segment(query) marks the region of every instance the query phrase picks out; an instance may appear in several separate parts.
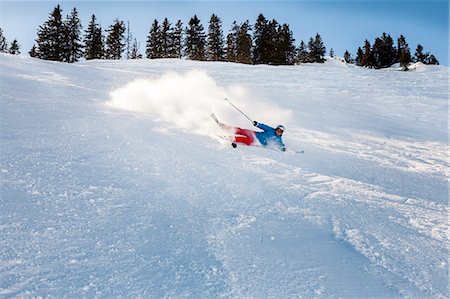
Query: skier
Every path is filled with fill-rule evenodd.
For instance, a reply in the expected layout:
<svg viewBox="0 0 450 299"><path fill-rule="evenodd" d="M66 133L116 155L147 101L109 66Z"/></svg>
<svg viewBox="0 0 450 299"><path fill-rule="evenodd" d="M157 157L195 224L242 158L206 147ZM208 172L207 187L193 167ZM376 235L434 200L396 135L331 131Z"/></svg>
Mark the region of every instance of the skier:
<svg viewBox="0 0 450 299"><path fill-rule="evenodd" d="M258 143L265 147L272 147L278 149L282 151L286 151L286 147L282 141L282 137L284 130L284 125L278 125L275 129L267 125L253 121L253 125L264 131L255 131L247 129L243 129L238 127L232 127L225 125L221 123L218 123L222 128L234 134L234 138L231 145L235 148L238 147L236 143L240 143L248 145L254 145Z"/></svg>

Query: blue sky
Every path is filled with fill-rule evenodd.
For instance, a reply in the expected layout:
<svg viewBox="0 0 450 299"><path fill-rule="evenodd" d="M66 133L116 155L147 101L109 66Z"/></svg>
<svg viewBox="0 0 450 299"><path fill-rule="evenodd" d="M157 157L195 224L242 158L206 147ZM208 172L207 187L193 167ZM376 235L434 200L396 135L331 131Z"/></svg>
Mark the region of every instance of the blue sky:
<svg viewBox="0 0 450 299"><path fill-rule="evenodd" d="M375 38L386 32L396 40L401 34L405 36L413 54L418 43L437 57L441 64L449 66L449 5L448 0L390 0L370 0L348 1L344 0L326 1L321 0L311 1L169 1L8 1L0 0L0 25L9 42L17 37L23 53L27 53L33 44L38 27L46 21L55 6L60 3L65 17L74 6L78 9L84 30L94 13L104 29L113 23L115 18L130 22L131 31L141 44L141 53L145 53L145 43L151 24L155 18L161 21L166 17L174 24L179 19L186 25L191 17L195 14L199 17L206 31L211 13L217 14L222 19L224 35L227 35L233 21L240 23L249 20L253 25L260 12L268 19L275 19L280 23L289 24L298 45L302 39L305 43L318 32L322 37L328 52L332 47L337 55L342 56L347 49L355 56L357 48L362 47L366 37L372 44Z"/></svg>

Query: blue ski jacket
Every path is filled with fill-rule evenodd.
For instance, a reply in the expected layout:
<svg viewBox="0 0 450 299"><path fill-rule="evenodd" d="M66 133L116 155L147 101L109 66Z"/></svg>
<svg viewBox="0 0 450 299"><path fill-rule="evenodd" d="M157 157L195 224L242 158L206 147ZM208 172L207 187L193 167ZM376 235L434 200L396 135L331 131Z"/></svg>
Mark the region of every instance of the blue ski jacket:
<svg viewBox="0 0 450 299"><path fill-rule="evenodd" d="M262 132L255 132L256 137L261 144L261 145L270 147L274 147L279 149L283 151L286 149L284 144L282 141L281 136L276 135L276 129L264 124L260 123L256 123L256 127L257 127L263 130Z"/></svg>

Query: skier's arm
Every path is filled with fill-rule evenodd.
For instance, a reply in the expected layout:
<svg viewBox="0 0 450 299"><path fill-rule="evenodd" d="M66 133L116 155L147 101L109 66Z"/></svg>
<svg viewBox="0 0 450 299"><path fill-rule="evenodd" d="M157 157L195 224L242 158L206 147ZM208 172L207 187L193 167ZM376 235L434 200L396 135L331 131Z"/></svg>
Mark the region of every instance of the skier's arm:
<svg viewBox="0 0 450 299"><path fill-rule="evenodd" d="M269 126L262 123L259 123L255 121L256 122L253 122L257 124L255 126L263 130L263 131L274 130L273 128Z"/></svg>
<svg viewBox="0 0 450 299"><path fill-rule="evenodd" d="M280 148L280 150L284 152L286 151L286 147L282 141L279 142Z"/></svg>

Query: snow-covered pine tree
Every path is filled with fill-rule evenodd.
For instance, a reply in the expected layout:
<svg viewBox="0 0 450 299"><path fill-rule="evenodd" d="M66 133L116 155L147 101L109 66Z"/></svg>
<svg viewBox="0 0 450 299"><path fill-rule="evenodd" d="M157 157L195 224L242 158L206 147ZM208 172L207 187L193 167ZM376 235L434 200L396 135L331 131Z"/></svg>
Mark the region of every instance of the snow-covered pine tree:
<svg viewBox="0 0 450 299"><path fill-rule="evenodd" d="M121 59L122 54L125 49L125 33L126 29L123 21L116 19L112 25L106 30L108 34L106 41L106 59Z"/></svg>
<svg viewBox="0 0 450 299"><path fill-rule="evenodd" d="M237 33L236 47L237 55L236 59L238 63L250 64L251 62L252 37L249 31L251 31L251 24L250 26L248 19L247 21L243 23L239 26L238 35Z"/></svg>
<svg viewBox="0 0 450 299"><path fill-rule="evenodd" d="M69 14L63 24L64 26L64 54L63 61L71 63L77 62L83 55L83 46L81 42L81 33L82 27L80 19L78 17L78 13L76 9L77 8L73 8L70 15Z"/></svg>
<svg viewBox="0 0 450 299"><path fill-rule="evenodd" d="M63 61L64 53L65 42L64 37L64 25L62 19L62 10L58 4L53 10L49 18L43 25L39 26L38 33L37 32L38 37L36 40L38 47L38 51L39 58L47 60L58 61Z"/></svg>
<svg viewBox="0 0 450 299"><path fill-rule="evenodd" d="M206 47L206 37L203 26L200 21L196 15L191 18L185 31L186 33L186 54L188 59L204 61L206 59L206 55L205 51Z"/></svg>
<svg viewBox="0 0 450 299"><path fill-rule="evenodd" d="M222 22L218 16L212 13L210 20L208 29L207 44L207 59L210 61L223 61L225 52L224 47L224 38L222 28Z"/></svg>
<svg viewBox="0 0 450 299"><path fill-rule="evenodd" d="M1 27L0 29L0 53L7 53L8 48L6 38L3 33L3 31Z"/></svg>
<svg viewBox="0 0 450 299"><path fill-rule="evenodd" d="M18 55L21 53L20 50L20 45L18 43L17 39L14 39L9 48L8 52L9 54Z"/></svg>
<svg viewBox="0 0 450 299"><path fill-rule="evenodd" d="M160 26L157 20L155 19L152 24L147 38L146 57L150 59L162 58L162 49L161 30Z"/></svg>
<svg viewBox="0 0 450 299"><path fill-rule="evenodd" d="M100 26L96 22L96 16L92 15L91 21L88 26L85 32L84 40L83 40L85 47L84 56L86 60L97 59L102 59L104 56L104 38L102 34L102 30Z"/></svg>

